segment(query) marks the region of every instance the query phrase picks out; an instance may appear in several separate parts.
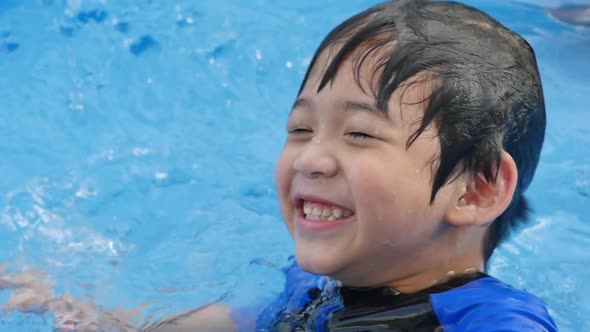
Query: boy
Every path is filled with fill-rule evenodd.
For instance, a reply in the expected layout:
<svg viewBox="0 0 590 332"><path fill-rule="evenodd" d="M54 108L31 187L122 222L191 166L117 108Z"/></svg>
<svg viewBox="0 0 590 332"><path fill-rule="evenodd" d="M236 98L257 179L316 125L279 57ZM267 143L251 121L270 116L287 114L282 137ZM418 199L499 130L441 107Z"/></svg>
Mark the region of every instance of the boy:
<svg viewBox="0 0 590 332"><path fill-rule="evenodd" d="M485 265L499 242L507 236L510 229L525 219L527 208L522 194L532 180L544 138L545 114L541 85L533 51L523 39L483 13L458 3L419 1L402 1L383 3L355 16L332 31L318 48L286 125L289 134L275 173L283 217L295 241L296 258L303 271L330 276L344 286L320 287L302 297L294 310L282 309L294 302L292 298L284 298L277 313L271 313L259 328L270 326L279 330L388 331L501 331L556 330L553 322L538 299L513 289L484 274Z"/></svg>
<svg viewBox="0 0 590 332"><path fill-rule="evenodd" d="M282 331L557 331L543 304L532 295L514 289L484 274L486 264L497 245L508 236L510 230L526 219L527 206L523 194L530 183L539 159L545 131L545 114L542 89L533 51L526 41L480 11L452 2L400 1L380 4L347 20L331 32L317 49L288 120L286 144L276 166L276 180L281 210L287 227L294 238L297 264L287 269L287 287L283 295L260 315L254 329L252 316L215 305L164 320L144 329L152 331L253 330Z"/></svg>

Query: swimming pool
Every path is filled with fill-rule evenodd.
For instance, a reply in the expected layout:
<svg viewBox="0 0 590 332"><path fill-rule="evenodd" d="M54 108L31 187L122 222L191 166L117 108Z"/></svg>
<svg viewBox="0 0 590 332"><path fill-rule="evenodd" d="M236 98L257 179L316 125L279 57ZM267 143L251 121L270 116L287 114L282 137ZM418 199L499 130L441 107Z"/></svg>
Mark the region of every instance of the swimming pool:
<svg viewBox="0 0 590 332"><path fill-rule="evenodd" d="M282 276L275 266L284 265L292 251L290 239L281 222L274 193L273 164L284 139L283 124L310 58L321 37L338 22L377 1L298 1L242 0L220 1L43 0L31 1L5 0L0 3L0 156L0 260L48 271L58 293L68 291L80 298L89 293L104 307L133 307L152 300L144 316L172 313L223 297L234 306L281 291ZM524 288L545 300L562 331L590 331L586 318L590 313L590 293L584 283L590 280L590 259L586 251L590 244L590 131L584 107L590 103L589 68L590 31L568 27L546 16L546 7L563 5L565 1L498 1L466 1L485 10L527 38L538 52L548 111L548 131L541 164L528 195L536 211L530 224L495 254L491 273L519 288ZM38 316L14 314L2 317L0 331L50 331L51 321Z"/></svg>

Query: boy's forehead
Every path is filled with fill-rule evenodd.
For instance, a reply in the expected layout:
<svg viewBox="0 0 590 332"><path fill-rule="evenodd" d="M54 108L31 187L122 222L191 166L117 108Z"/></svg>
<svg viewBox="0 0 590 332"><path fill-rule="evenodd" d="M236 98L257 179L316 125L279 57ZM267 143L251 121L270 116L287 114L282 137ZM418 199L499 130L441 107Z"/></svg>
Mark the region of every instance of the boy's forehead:
<svg viewBox="0 0 590 332"><path fill-rule="evenodd" d="M334 103L349 104L348 101L356 102L360 98L377 110L377 101L382 69L378 56L370 53L361 64L358 56L353 54L342 62L332 80L327 83L322 89L341 88L338 90L343 92ZM404 82L391 96L385 110L378 110L393 118L407 119L407 111L423 113L425 106L438 81L432 73L422 72ZM319 93L319 87L334 56L337 52L333 47L329 47L319 55L312 67L302 92L310 97Z"/></svg>
<svg viewBox="0 0 590 332"><path fill-rule="evenodd" d="M352 78L363 91L375 95L378 88L380 78L383 70L382 59L385 54L386 50L370 50L363 46L351 51L343 60L336 69L333 80L342 79L344 75L346 80ZM311 67L306 85L310 84L316 90L328 72L329 68L333 63L336 56L342 47L341 42L328 47L321 52Z"/></svg>

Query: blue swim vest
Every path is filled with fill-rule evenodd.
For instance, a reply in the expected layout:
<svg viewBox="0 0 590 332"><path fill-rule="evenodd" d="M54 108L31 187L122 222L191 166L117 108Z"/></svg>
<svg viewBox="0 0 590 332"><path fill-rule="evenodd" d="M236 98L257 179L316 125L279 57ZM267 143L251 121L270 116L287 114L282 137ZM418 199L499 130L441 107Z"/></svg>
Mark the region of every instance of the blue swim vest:
<svg viewBox="0 0 590 332"><path fill-rule="evenodd" d="M386 331L401 332L412 331L475 332L557 331L556 326L544 305L538 298L528 293L517 290L494 278L481 273L455 278L446 283L411 294L399 293L392 289L385 287L366 289L343 287L327 278L307 273L295 264L285 269L287 279L285 288L282 294L258 316L255 331L278 331L357 332ZM253 327L237 322L240 331L252 331Z"/></svg>

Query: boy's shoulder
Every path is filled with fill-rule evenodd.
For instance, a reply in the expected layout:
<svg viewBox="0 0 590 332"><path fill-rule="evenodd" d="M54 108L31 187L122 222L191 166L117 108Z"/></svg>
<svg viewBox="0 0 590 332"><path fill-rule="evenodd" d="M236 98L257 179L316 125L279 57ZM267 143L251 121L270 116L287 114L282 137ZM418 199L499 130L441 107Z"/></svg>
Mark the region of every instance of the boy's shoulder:
<svg viewBox="0 0 590 332"><path fill-rule="evenodd" d="M532 294L514 288L493 277L486 276L445 292L430 295L430 299L433 309L445 332L478 331L484 332L503 331L558 331L555 323L550 316L545 306L541 300Z"/></svg>

